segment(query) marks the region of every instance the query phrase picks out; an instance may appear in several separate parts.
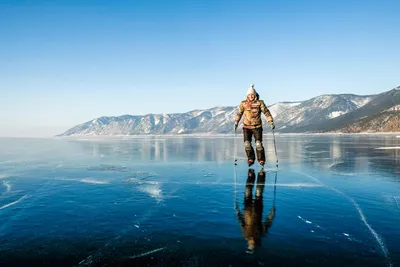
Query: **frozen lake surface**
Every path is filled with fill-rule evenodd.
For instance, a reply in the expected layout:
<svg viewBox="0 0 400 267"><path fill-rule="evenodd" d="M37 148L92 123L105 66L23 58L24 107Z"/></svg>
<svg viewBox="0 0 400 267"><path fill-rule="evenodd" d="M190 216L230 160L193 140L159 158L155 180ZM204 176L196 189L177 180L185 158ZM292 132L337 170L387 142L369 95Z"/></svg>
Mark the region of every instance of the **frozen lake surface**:
<svg viewBox="0 0 400 267"><path fill-rule="evenodd" d="M0 139L0 266L274 266L400 266L400 138L395 135L275 135L279 165L277 169L272 135L264 133L267 161L263 174L258 164L253 165L254 172L247 167L241 134L236 140L232 137L149 137L126 139ZM238 163L234 166L235 144L238 150Z"/></svg>

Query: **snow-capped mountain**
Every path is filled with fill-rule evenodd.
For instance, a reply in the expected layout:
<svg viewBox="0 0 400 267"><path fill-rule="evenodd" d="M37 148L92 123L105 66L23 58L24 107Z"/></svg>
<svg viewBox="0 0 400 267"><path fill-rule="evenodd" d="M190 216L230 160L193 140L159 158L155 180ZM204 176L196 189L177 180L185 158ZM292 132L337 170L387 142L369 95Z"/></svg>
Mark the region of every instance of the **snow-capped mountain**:
<svg viewBox="0 0 400 267"><path fill-rule="evenodd" d="M363 106L373 99L374 96L369 95L367 96L361 96L349 94L339 94L337 95L323 95L315 97L305 101L294 103L278 103L271 106L270 109L276 122L279 126L278 130L285 131L285 132L294 130L298 127L302 127L320 122L324 122L330 119L346 114Z"/></svg>
<svg viewBox="0 0 400 267"><path fill-rule="evenodd" d="M335 132L348 133L373 132L400 132L400 105L398 105L379 113L368 117L362 118L352 123L346 125L335 130Z"/></svg>
<svg viewBox="0 0 400 267"><path fill-rule="evenodd" d="M163 114L149 114L141 116L126 115L115 117L101 117L76 126L57 136L102 136L125 135L156 134L222 134L233 133L234 120L237 110L237 106L229 106L227 107L215 107L210 109L200 110L193 110L185 113ZM292 102L282 102L267 106L275 120L276 132L296 132L325 131L332 122L336 122L335 127L342 125L367 113L370 108L364 108L373 103L377 103L388 97L387 94L398 89L393 90L380 94L363 96L351 94L341 94L321 95L304 101ZM262 117L265 127L268 127L266 119L263 115ZM337 120L347 116L346 120ZM378 105L378 109L386 105ZM377 109L374 104L372 109ZM359 115L355 112L362 111ZM242 126L242 119L239 128Z"/></svg>
<svg viewBox="0 0 400 267"><path fill-rule="evenodd" d="M58 136L81 136L85 135L92 136L126 135L149 134L180 134L203 133L229 133L233 128L234 119L236 107L215 107L215 108L204 110L195 110L185 113L163 114L149 114L142 116L125 115L116 117L101 117L76 126Z"/></svg>
<svg viewBox="0 0 400 267"><path fill-rule="evenodd" d="M371 118L379 114L388 109L396 107L400 104L400 86L389 91L384 92L376 95L372 97L369 102L360 107L353 111L338 117L332 119L326 122L320 122L310 125L306 127L298 127L296 130L300 132L304 131L319 132L329 132L336 131L339 129L344 129L346 125L350 125L362 119L366 119Z"/></svg>

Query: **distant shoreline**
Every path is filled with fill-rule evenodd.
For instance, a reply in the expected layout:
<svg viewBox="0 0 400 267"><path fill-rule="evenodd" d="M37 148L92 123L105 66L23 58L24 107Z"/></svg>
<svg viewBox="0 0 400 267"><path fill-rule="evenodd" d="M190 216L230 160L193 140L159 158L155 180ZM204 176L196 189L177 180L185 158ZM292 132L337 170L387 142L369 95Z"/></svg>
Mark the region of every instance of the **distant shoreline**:
<svg viewBox="0 0 400 267"><path fill-rule="evenodd" d="M181 137L190 138L190 137L197 138L214 138L235 137L235 134L138 134L134 135L85 135L63 136L38 136L40 137L32 136L0 136L0 139L76 139L86 139L90 140L101 139L129 139L152 138L183 138ZM335 132L315 133L283 133L275 132L275 136L319 136L323 135L328 136L336 136L343 135L341 136L362 135L387 135L391 136L393 135L400 139L400 132L370 132L348 133ZM272 132L266 130L262 136L272 136ZM241 131L236 134L237 137L242 136L242 132Z"/></svg>
<svg viewBox="0 0 400 267"><path fill-rule="evenodd" d="M90 136L84 135L78 136L80 135L72 136L62 136L54 137L52 138L59 139L111 139L119 138L128 139L134 139L150 137L164 138L178 138L183 137L206 138L216 138L231 137L235 137L236 134L138 134L136 135L96 135ZM279 133L275 132L275 136L306 136L327 135L325 136L334 135L347 135L345 136L354 135L395 135L400 138L400 132L379 132L373 133L369 132L351 133L339 133L335 132L325 133ZM265 136L272 135L272 132L267 131L262 135ZM236 135L241 136L243 132L238 132Z"/></svg>
<svg viewBox="0 0 400 267"><path fill-rule="evenodd" d="M229 136L235 136L234 133L225 134L213 133L194 133L192 134L145 134L123 135L83 135L61 136L54 136L54 138L64 138L79 137L96 138L101 137L99 138L106 137L124 137L128 138L131 137L135 138L140 137L183 137L181 136L189 137L193 136L194 137L205 137L210 136L208 137L222 136L220 137ZM308 133L283 133L275 132L275 135L358 135L362 134L371 135L400 135L400 132L362 132L356 133L334 132ZM268 135L273 133L270 131L264 131L263 135ZM239 130L236 135L240 135L243 133Z"/></svg>

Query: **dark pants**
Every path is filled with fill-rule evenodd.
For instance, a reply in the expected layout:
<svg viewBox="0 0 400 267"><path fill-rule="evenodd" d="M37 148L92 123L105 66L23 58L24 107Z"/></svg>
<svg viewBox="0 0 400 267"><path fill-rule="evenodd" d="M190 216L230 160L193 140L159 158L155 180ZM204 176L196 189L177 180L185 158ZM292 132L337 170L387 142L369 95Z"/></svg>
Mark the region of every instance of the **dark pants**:
<svg viewBox="0 0 400 267"><path fill-rule="evenodd" d="M244 144L246 153L248 160L255 160L255 155L254 150L252 144L252 137L254 136L255 141L256 143L257 159L260 163L260 161L264 161L265 163L265 153L262 141L263 130L262 127L260 127L255 129L251 129L243 128L244 140Z"/></svg>

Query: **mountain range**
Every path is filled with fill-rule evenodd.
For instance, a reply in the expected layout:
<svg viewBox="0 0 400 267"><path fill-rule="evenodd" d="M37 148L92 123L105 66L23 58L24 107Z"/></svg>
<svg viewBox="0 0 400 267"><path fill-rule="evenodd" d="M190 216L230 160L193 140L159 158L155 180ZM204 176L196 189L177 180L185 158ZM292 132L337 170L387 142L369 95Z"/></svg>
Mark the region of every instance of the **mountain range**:
<svg viewBox="0 0 400 267"><path fill-rule="evenodd" d="M400 86L393 89L379 94L369 95L341 94L330 94L320 95L304 101L292 102L281 102L268 106L276 125L275 132L286 133L310 133L333 132L363 132L400 131ZM149 114L141 116L130 115L114 116L103 116L78 125L57 136L103 136L126 135L137 135L150 134L154 135L171 134L229 134L233 132L234 119L237 111L237 106L229 106L225 107L214 107L209 109L195 110L183 113L161 114ZM264 127L268 127L266 119L262 116ZM243 120L239 125L241 128Z"/></svg>

